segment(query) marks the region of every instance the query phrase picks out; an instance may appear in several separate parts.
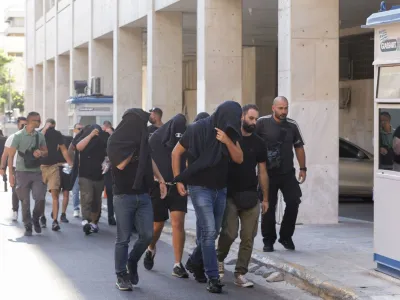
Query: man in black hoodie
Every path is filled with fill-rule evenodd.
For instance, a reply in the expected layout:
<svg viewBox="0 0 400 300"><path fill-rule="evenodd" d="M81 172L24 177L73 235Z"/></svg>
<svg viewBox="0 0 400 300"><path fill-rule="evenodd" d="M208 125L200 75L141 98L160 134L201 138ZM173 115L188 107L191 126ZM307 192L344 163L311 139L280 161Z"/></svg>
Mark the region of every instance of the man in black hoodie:
<svg viewBox="0 0 400 300"><path fill-rule="evenodd" d="M199 282L205 282L204 273L201 266L204 265L207 276L209 280L207 290L212 293L222 293L222 286L219 276L215 244L215 240L219 234L226 203L226 191L229 159L241 165L243 158L243 153L238 142L241 138L241 118L242 112L241 107L236 101L226 101L219 106L211 116L200 120L188 126L187 130L172 152L172 166L178 191L182 197L187 195L185 184L189 185L188 189L197 217L197 221L201 234L198 244L185 267L192 273ZM181 173L181 162L182 156L186 151L188 155L188 167Z"/></svg>

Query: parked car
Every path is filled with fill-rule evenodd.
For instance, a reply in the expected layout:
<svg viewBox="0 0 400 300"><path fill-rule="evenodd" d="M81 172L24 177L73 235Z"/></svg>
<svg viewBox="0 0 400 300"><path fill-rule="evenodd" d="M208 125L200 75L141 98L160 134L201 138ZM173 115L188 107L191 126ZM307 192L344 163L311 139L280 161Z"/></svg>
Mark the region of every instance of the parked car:
<svg viewBox="0 0 400 300"><path fill-rule="evenodd" d="M372 198L373 188L373 179L374 159L372 154L356 145L340 137L339 142L339 196L346 196L366 198Z"/></svg>

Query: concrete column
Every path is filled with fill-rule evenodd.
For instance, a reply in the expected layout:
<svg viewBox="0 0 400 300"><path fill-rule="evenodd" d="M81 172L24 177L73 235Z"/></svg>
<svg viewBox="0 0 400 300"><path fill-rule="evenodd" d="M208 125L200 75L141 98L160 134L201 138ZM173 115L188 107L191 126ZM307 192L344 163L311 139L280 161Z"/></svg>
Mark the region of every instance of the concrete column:
<svg viewBox="0 0 400 300"><path fill-rule="evenodd" d="M154 12L153 10L148 12L147 21L148 19L147 33L147 98L146 109L156 106L161 108L164 113L164 118L165 121L177 114L182 112L182 62L183 58L182 37L182 12Z"/></svg>
<svg viewBox="0 0 400 300"><path fill-rule="evenodd" d="M90 85L90 78L95 77L100 77L101 79L102 95L113 95L113 39L98 39L89 41L89 87ZM91 92L94 93L93 89Z"/></svg>
<svg viewBox="0 0 400 300"><path fill-rule="evenodd" d="M45 76L45 80L44 84L45 90L43 105L44 110L43 111L43 116L42 114L43 121L48 118L55 118L55 64L53 60L49 60L45 62L45 69L46 67Z"/></svg>
<svg viewBox="0 0 400 300"><path fill-rule="evenodd" d="M243 47L242 68L242 104L256 104L256 75L257 71L256 58L256 47Z"/></svg>
<svg viewBox="0 0 400 300"><path fill-rule="evenodd" d="M25 91L24 95L25 99L24 104L24 113L25 115L29 112L33 110L34 100L34 70L32 69L26 69L26 73L25 78L26 82L25 83Z"/></svg>
<svg viewBox="0 0 400 300"><path fill-rule="evenodd" d="M44 96L43 89L43 65L36 65L34 68L34 103L33 110L37 112L42 115L43 115L43 94Z"/></svg>
<svg viewBox="0 0 400 300"><path fill-rule="evenodd" d="M74 85L74 81L77 80L88 80L89 76L88 69L89 71L89 66L88 49L86 48L73 48L70 52L70 96L74 96L75 94Z"/></svg>
<svg viewBox="0 0 400 300"><path fill-rule="evenodd" d="M203 0L198 0L197 5L197 112L206 111L210 113L222 102L226 100L233 100L242 103L242 0L221 0L217 1Z"/></svg>
<svg viewBox="0 0 400 300"><path fill-rule="evenodd" d="M58 55L56 58L55 86L55 119L57 123L57 129L64 134L68 134L70 125L72 126L73 124L69 124L68 111L68 106L66 102L69 98L70 94L70 57L66 55Z"/></svg>
<svg viewBox="0 0 400 300"><path fill-rule="evenodd" d="M338 72L339 60L339 0L327 0L323 1L315 0L304 1L300 0L288 0L279 2L279 35L278 39L279 59L279 94L289 99L289 116L297 121L305 139L307 159L308 174L306 183L301 186L303 194L298 223L338 223L338 141L338 120L339 76Z"/></svg>
<svg viewBox="0 0 400 300"><path fill-rule="evenodd" d="M130 108L142 108L142 50L143 46L142 37L142 28L121 28L117 27L114 31L114 76L113 121L115 125L119 123L124 112Z"/></svg>

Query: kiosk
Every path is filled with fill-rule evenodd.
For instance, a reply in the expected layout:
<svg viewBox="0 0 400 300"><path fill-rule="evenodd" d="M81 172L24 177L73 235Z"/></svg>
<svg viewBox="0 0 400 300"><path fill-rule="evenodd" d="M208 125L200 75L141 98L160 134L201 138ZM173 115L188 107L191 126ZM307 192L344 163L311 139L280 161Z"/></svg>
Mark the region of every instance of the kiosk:
<svg viewBox="0 0 400 300"><path fill-rule="evenodd" d="M103 122L107 120L108 121L113 122L113 96L79 96L70 98L67 102L69 105L68 118L69 116L69 131L72 132L74 124L79 122L83 125L97 124L102 125Z"/></svg>
<svg viewBox="0 0 400 300"><path fill-rule="evenodd" d="M375 95L374 112L374 216L374 260L377 265L377 270L392 276L400 278L400 156L396 136L400 136L400 9L394 5L391 10L386 11L386 7L380 7L382 11L371 15L363 27L374 28L375 32L374 42L375 46L374 65L374 91Z"/></svg>

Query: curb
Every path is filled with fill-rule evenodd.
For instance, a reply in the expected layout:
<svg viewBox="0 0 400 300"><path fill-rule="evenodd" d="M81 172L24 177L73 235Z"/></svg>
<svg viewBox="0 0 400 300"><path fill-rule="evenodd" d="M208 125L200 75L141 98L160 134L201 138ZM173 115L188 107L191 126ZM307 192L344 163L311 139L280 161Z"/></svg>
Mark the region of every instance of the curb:
<svg viewBox="0 0 400 300"><path fill-rule="evenodd" d="M330 300L337 300L341 299L348 300L355 300L360 298L355 292L341 283L330 279L323 274L309 270L302 266L266 255L262 252L254 249L253 251L252 258L253 262L263 266L271 267L283 273L286 281L291 284L323 299ZM172 229L169 223L165 223L163 232L167 234L172 234ZM192 238L196 239L196 232L191 229L186 229L186 234ZM237 249L238 244L235 242L236 247L230 250L237 255L238 250Z"/></svg>

